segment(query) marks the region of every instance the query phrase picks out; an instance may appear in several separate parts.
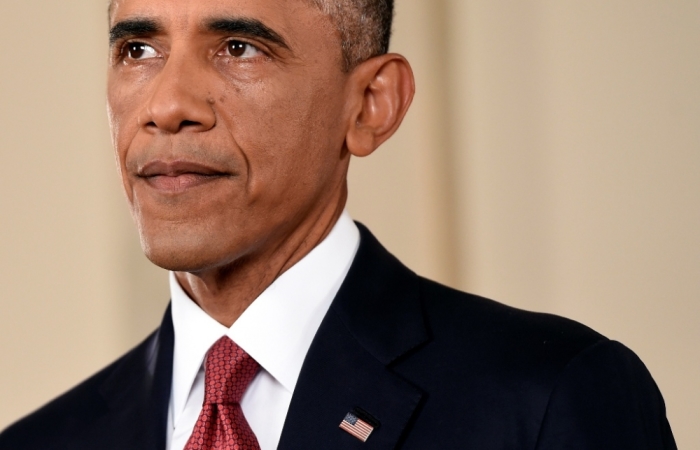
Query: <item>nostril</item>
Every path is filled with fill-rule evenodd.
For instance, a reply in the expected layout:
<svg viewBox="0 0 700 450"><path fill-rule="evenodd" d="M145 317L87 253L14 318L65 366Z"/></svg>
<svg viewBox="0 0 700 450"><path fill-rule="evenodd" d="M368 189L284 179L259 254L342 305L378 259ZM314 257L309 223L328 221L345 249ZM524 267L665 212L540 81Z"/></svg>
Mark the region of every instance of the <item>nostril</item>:
<svg viewBox="0 0 700 450"><path fill-rule="evenodd" d="M188 120L185 120L181 122L181 128L196 126L200 126L201 124L197 122Z"/></svg>

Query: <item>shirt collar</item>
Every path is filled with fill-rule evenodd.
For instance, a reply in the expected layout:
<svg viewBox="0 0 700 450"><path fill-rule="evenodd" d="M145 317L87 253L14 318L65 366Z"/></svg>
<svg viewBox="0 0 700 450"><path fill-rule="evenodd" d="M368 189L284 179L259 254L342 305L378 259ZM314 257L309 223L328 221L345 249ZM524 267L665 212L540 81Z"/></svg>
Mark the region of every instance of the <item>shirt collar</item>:
<svg viewBox="0 0 700 450"><path fill-rule="evenodd" d="M359 230L345 211L327 237L302 259L281 275L248 307L231 328L225 327L206 314L197 304L188 297L171 272L170 279L172 314L175 337L172 402L175 416L179 415L184 409L190 391L208 350L221 336L227 335L249 354L289 392L293 392L306 354L319 326L348 271L359 245Z"/></svg>

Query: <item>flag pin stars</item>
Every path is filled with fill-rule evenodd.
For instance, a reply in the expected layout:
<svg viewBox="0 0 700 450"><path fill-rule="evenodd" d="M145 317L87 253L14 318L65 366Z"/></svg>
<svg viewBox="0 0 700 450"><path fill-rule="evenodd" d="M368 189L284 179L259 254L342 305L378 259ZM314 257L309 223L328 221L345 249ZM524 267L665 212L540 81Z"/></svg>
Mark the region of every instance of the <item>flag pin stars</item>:
<svg viewBox="0 0 700 450"><path fill-rule="evenodd" d="M366 442L370 435L374 429L372 425L359 418L354 413L348 412L340 424L340 428L342 429L363 442Z"/></svg>

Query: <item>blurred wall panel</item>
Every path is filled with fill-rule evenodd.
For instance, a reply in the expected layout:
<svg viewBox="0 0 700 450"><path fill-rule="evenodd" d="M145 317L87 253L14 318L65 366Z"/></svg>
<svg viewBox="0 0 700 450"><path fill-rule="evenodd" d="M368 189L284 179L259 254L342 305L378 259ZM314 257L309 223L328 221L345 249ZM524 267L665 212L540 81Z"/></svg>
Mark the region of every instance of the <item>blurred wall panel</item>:
<svg viewBox="0 0 700 450"><path fill-rule="evenodd" d="M39 406L107 363L120 351L127 322L121 303L125 293L119 280L118 243L120 237L119 210L122 206L108 137L104 100L104 74L106 21L104 3L89 0L60 2L28 1L3 1L0 5L0 40L5 43L0 70L0 289L0 367L0 427Z"/></svg>

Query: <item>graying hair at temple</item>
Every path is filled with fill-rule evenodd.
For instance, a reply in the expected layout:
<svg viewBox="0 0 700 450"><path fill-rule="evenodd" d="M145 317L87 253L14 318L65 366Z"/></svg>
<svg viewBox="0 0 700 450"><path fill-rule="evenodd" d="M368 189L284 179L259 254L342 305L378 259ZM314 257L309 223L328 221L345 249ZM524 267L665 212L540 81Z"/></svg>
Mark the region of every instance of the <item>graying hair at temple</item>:
<svg viewBox="0 0 700 450"><path fill-rule="evenodd" d="M387 53L389 46L394 9L394 0L309 0L331 17L335 24L340 35L344 70L349 71L362 62L372 57Z"/></svg>

